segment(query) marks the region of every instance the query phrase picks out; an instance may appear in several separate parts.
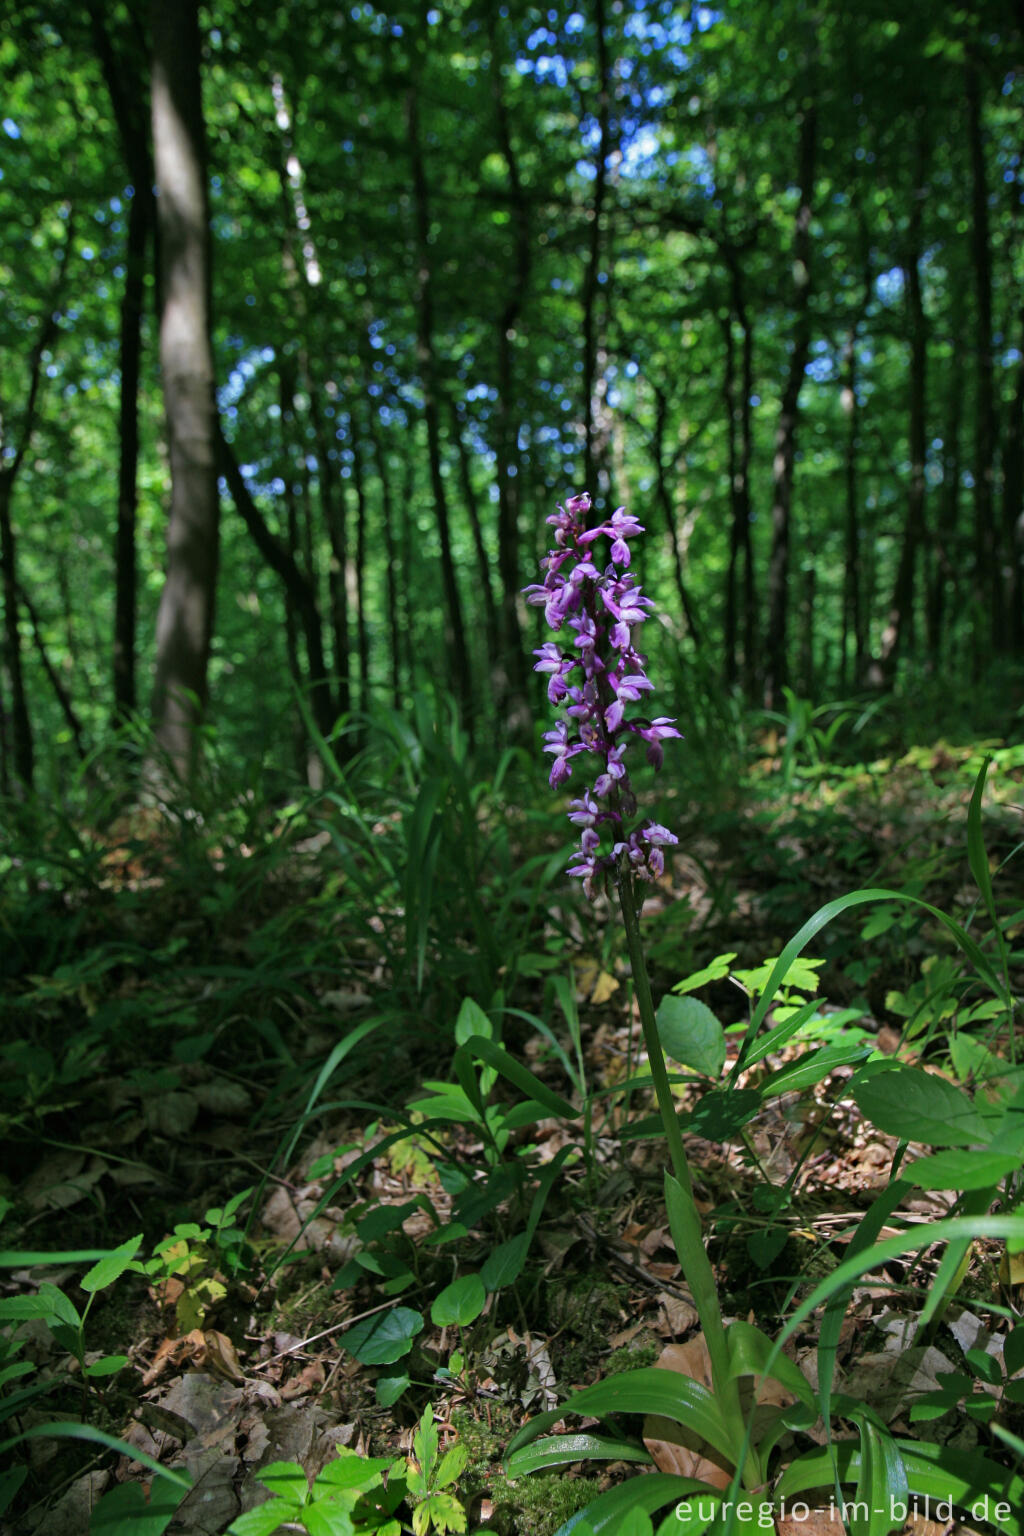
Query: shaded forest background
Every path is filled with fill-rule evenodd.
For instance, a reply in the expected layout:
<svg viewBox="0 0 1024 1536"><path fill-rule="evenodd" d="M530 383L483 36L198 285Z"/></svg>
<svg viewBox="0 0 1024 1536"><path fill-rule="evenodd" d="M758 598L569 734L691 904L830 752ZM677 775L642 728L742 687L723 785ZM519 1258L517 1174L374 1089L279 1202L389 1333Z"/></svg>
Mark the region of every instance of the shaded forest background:
<svg viewBox="0 0 1024 1536"><path fill-rule="evenodd" d="M1003 685L1022 640L1024 321L1022 302L1021 27L1016 7L765 4L713 7L597 0L580 9L474 0L407 6L156 5L86 4L21 5L0 24L3 76L0 534L3 566L2 789L57 785L118 719L149 710L180 770L202 705L227 754L290 772L303 761L301 697L320 729L433 684L450 690L482 739L524 732L537 694L529 654L538 630L518 592L535 572L553 502L586 485L606 509L624 502L648 526L643 579L660 604L659 664L682 715L693 692L772 706L903 681Z"/></svg>

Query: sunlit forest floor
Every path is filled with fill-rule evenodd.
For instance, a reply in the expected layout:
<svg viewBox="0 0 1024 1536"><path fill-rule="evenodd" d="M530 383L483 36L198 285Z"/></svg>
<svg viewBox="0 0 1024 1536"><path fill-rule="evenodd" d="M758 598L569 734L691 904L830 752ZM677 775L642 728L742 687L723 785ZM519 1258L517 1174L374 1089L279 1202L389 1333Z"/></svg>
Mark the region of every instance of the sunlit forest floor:
<svg viewBox="0 0 1024 1536"><path fill-rule="evenodd" d="M469 1453L453 1494L470 1529L548 1536L596 1493L634 1470L619 1462L562 1467L507 1481L500 1460L515 1429L610 1372L655 1364L702 1376L698 1322L668 1231L661 1187L665 1158L648 1091L625 1087L642 1054L626 952L609 902L588 906L563 877L568 834L560 806L525 753L482 765L442 715L385 719L351 758L323 749L323 789L266 803L260 787L229 787L214 769L189 811L120 805L97 779L87 813L8 807L0 919L3 929L1 1298L66 1295L84 1321L8 1307L7 1356L32 1368L0 1378L4 1434L78 1420L122 1442L121 1455L92 1440L24 1439L4 1532L82 1533L102 1492L159 1480L125 1446L193 1478L169 1530L218 1535L263 1496L256 1473L283 1460L316 1475L341 1446L390 1460L407 1454L428 1403L441 1441ZM861 887L906 891L954 919L1021 984L1024 866L1020 858L1024 747L1009 734L912 746L879 732L855 739L808 719L761 727L715 778L661 783L657 818L680 831L680 849L646 903L644 926L656 1000L682 981L726 1028L728 1069L771 960L815 911ZM1013 1063L1017 1042L940 921L918 905L870 902L843 910L807 942L768 1019L805 1009L802 1028L738 1087L786 1070L810 1045L833 1053L739 1123L713 1121L708 1073L684 1068L676 1089L724 1310L771 1332L841 1257L861 1215L891 1180L900 1139L869 1123L846 1090L867 1045L961 1085L977 1080L983 1059ZM1024 1437L1018 1364L1000 1346L1021 1306L1024 1269L999 1240L978 1240L927 1338L912 1338L942 1250L923 1246L862 1280L848 1303L838 1354L841 1385L905 1433L1006 1457L990 1425ZM990 761L979 817L997 925L968 859L968 809L984 763ZM642 1434L659 1470L690 1472L708 1461L649 1421ZM125 1245L134 1265L86 1294L83 1256ZM959 1191L923 1187L904 1210L923 1225L951 1211ZM814 1380L817 1323L810 1317L788 1349ZM505 1050L490 1066L455 1052L483 1034ZM503 1069L508 1058L529 1070L550 1101Z"/></svg>

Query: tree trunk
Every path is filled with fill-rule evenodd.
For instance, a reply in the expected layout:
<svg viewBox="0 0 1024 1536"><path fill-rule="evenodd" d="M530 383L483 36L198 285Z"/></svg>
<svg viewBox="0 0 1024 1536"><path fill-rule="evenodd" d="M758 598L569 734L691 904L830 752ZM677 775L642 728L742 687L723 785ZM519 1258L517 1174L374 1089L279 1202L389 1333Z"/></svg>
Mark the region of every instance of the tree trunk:
<svg viewBox="0 0 1024 1536"><path fill-rule="evenodd" d="M502 654L501 630L493 590L490 559L485 544L479 504L473 484L471 456L465 440L463 423L455 401L450 401L452 437L456 446L464 501L470 525L476 560L478 582L482 601L485 644L492 677L505 676Z"/></svg>
<svg viewBox="0 0 1024 1536"><path fill-rule="evenodd" d="M146 89L142 61L116 57L99 0L88 0L94 44L117 122L125 162L132 182L125 255L125 275L120 314L119 466L115 544L115 600L112 673L114 719L123 719L136 708L136 610L137 582L136 530L139 445L138 400L141 358L146 254L156 217L153 192L154 175L146 116ZM158 300L160 287L160 262L155 260Z"/></svg>
<svg viewBox="0 0 1024 1536"><path fill-rule="evenodd" d="M974 486L975 546L974 599L979 621L974 628L976 644L981 635L983 615L988 614L991 649L998 651L1004 647L1006 637L1003 610L1000 552L994 513L996 418L993 347L992 266L989 227L987 180L982 128L981 73L977 61L969 57L966 68L967 127L971 165L971 241L975 294L975 351L977 370L975 389ZM980 654L975 657L976 668L983 659Z"/></svg>
<svg viewBox="0 0 1024 1536"><path fill-rule="evenodd" d="M198 0L153 0L151 13L154 53L152 87L153 133L159 233L164 287L161 309L160 351L171 473L171 506L168 520L166 574L158 610L153 711L157 741L175 772L184 782L191 778L197 760L197 728L205 706L216 591L219 519L216 467L216 415L210 327L210 241L207 200L205 140L201 101Z"/></svg>
<svg viewBox="0 0 1024 1536"><path fill-rule="evenodd" d="M906 648L909 636L912 641L915 610L915 575L925 530L927 424L926 415L928 330L923 304L920 274L922 251L922 213L926 195L927 147L923 121L919 124L916 168L908 223L907 254L902 268L906 293L910 355L908 413L908 439L910 470L905 522L888 620L882 636L878 665L872 681L891 683L900 651Z"/></svg>
<svg viewBox="0 0 1024 1536"><path fill-rule="evenodd" d="M799 147L799 174L800 196L793 246L795 324L788 373L783 391L775 437L773 468L772 541L768 577L768 619L764 689L765 707L778 708L787 675L787 616L790 602L788 585L791 536L791 510L800 394L810 351L812 320L810 306L811 284L811 222L816 160L816 108L806 105L801 117Z"/></svg>
<svg viewBox="0 0 1024 1536"><path fill-rule="evenodd" d="M933 671L941 672L946 645L946 617L950 593L956 593L959 562L956 552L960 514L961 444L962 415L965 386L964 356L962 347L953 346L951 360L951 372L946 391L946 418L943 426L942 477L941 492L937 499L936 533L929 576L926 613L926 635L929 661ZM955 338L963 333L963 286L954 283L952 287L951 333Z"/></svg>
<svg viewBox="0 0 1024 1536"><path fill-rule="evenodd" d="M303 634L314 718L321 732L328 735L333 723L332 703L323 645L323 627L313 582L300 568L292 551L269 528L246 485L233 450L218 431L218 464L236 508L261 556L282 582L288 603Z"/></svg>
<svg viewBox="0 0 1024 1536"><path fill-rule="evenodd" d="M845 550L842 627L840 646L840 667L841 685L845 690L850 676L850 641L853 645L852 681L855 687L863 686L868 660L867 609L863 599L861 564L862 535L858 465L860 446L860 416L857 395L857 346L859 331L871 301L873 277L869 238L862 219L862 286L860 303L849 324L843 347L841 375L841 406L847 425L844 471L845 517Z"/></svg>
<svg viewBox="0 0 1024 1536"><path fill-rule="evenodd" d="M10 722L11 752L15 774L24 790L31 791L34 772L34 743L24 684L18 602L19 585L17 573L16 541L11 515L11 504L15 475L8 469L0 472L0 576L2 580L4 611L5 662L10 686Z"/></svg>
<svg viewBox="0 0 1024 1536"><path fill-rule="evenodd" d="M745 300L743 277L737 252L729 246L722 252L730 276L731 306L722 323L726 345L725 398L728 426L728 461L731 509L730 550L727 571L725 615L725 672L727 684L734 687L740 676L738 649L741 624L738 610L742 605L742 673L746 692L752 692L755 649L756 596L751 535L750 473L752 454L753 336ZM734 316L739 325L742 341L739 379L735 364ZM742 560L742 602L739 596L738 568Z"/></svg>
<svg viewBox="0 0 1024 1536"><path fill-rule="evenodd" d="M366 607L366 578L368 517L363 460L357 425L350 413L349 420L350 442L353 458L353 477L356 502L356 551L354 573L357 649L359 665L359 710L365 717L371 704L370 687L369 635Z"/></svg>
<svg viewBox="0 0 1024 1536"><path fill-rule="evenodd" d="M528 727L531 715L528 693L528 665L519 616L521 577L519 520L522 486L521 465L518 461L518 423L514 412L515 396L514 358L518 326L529 283L533 248L529 204L525 194L502 87L502 52L498 43L498 24L492 10L489 22L492 91L500 148L507 167L515 239L513 271L497 330L498 368L495 447L498 496L498 568L500 605L497 616L496 644L489 645L489 660L499 719L517 735ZM489 600L491 591L489 578L483 588ZM487 618L489 627L493 602L489 601Z"/></svg>
<svg viewBox="0 0 1024 1536"><path fill-rule="evenodd" d="M608 161L611 149L610 104L610 64L606 30L606 0L594 0L596 79L597 99L594 111L598 128L598 140L595 149L595 174L593 200L588 212L589 222L588 248L581 292L582 311L584 436L583 487L595 496L598 491L598 456L596 450L595 394L599 337L598 316L599 282L602 258L602 224L608 181Z"/></svg>
<svg viewBox="0 0 1024 1536"><path fill-rule="evenodd" d="M452 684L466 729L472 729L472 686L464 623L452 548L446 489L442 466L436 358L434 348L432 267L428 189L420 135L417 91L414 85L406 95L406 113L411 161L415 223L416 276L414 300L417 320L416 354L423 394L423 411L427 433L430 479L440 544L442 582L445 600L444 643L449 659Z"/></svg>
<svg viewBox="0 0 1024 1536"><path fill-rule="evenodd" d="M657 496L665 522L670 544L677 590L686 624L695 646L699 651L702 641L701 630L685 579L683 555L680 545L675 508L668 481L668 473L664 452L664 441L667 412L667 400L663 391L655 387L655 428L653 444Z"/></svg>
<svg viewBox="0 0 1024 1536"><path fill-rule="evenodd" d="M1006 607L1008 618L1008 639L1014 653L1019 656L1024 646L1024 307L1019 317L1018 357L1014 395L1008 403L1003 452L1003 502L1002 519L1007 552Z"/></svg>

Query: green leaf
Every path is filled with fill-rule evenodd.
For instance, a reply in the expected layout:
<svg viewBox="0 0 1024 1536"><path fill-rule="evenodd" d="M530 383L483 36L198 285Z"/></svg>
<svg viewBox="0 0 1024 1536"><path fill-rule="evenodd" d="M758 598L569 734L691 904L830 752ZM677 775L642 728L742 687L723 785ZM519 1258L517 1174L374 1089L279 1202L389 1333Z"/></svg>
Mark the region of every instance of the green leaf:
<svg viewBox="0 0 1024 1536"><path fill-rule="evenodd" d="M140 1464L175 1485L187 1491L192 1485L190 1478L185 1474L166 1467L148 1454L109 1434L86 1424L74 1421L59 1421L36 1425L24 1430L18 1435L0 1444L0 1456L24 1440L48 1438L82 1440L102 1445Z"/></svg>
<svg viewBox="0 0 1024 1536"><path fill-rule="evenodd" d="M948 1150L923 1157L904 1170L904 1177L916 1186L934 1190L972 1191L997 1188L1002 1179L1020 1168L1020 1159L1016 1155L995 1153L976 1149L968 1150Z"/></svg>
<svg viewBox="0 0 1024 1536"><path fill-rule="evenodd" d="M1015 1326L1007 1336L1004 1345L1004 1364L1007 1374L1011 1376L1024 1369L1024 1323Z"/></svg>
<svg viewBox="0 0 1024 1536"><path fill-rule="evenodd" d="M614 1375L605 1380L571 1395L557 1412L563 1415L568 1412L604 1417L610 1414L631 1413L661 1415L694 1430L730 1460L740 1451L727 1432L714 1396L701 1384L682 1374L650 1367Z"/></svg>
<svg viewBox="0 0 1024 1536"><path fill-rule="evenodd" d="M13 1467L4 1472L0 1472L0 1516L4 1513L12 1502L27 1476L28 1469L25 1465Z"/></svg>
<svg viewBox="0 0 1024 1536"><path fill-rule="evenodd" d="M412 1510L412 1521L414 1536L425 1536L432 1526L442 1535L448 1531L462 1532L466 1530L467 1518L464 1508L452 1494L436 1492L430 1494Z"/></svg>
<svg viewBox="0 0 1024 1536"><path fill-rule="evenodd" d="M942 1147L966 1147L989 1140L984 1123L967 1095L946 1080L917 1067L899 1066L862 1080L854 1079L853 1096L862 1113L880 1130L901 1139L921 1141Z"/></svg>
<svg viewBox="0 0 1024 1536"><path fill-rule="evenodd" d="M281 1461L272 1463L256 1473L256 1477L270 1492L299 1506L306 1502L309 1492L309 1483L305 1471L298 1463Z"/></svg>
<svg viewBox="0 0 1024 1536"><path fill-rule="evenodd" d="M896 1443L888 1432L867 1418L861 1421L861 1466L852 1511L847 1511L850 1536L888 1536L891 1531L902 1528L906 1521L908 1505L908 1487L906 1471Z"/></svg>
<svg viewBox="0 0 1024 1536"><path fill-rule="evenodd" d="M381 1485L381 1474L393 1464L389 1458L367 1458L343 1448L335 1460L327 1463L314 1482L314 1493L321 1494L346 1490L367 1491Z"/></svg>
<svg viewBox="0 0 1024 1536"><path fill-rule="evenodd" d="M465 1044L476 1035L490 1040L493 1036L493 1027L490 1019L481 1006L472 999L467 997L463 1000L456 1020L454 1033L456 1044L460 1046Z"/></svg>
<svg viewBox="0 0 1024 1536"><path fill-rule="evenodd" d="M736 1319L726 1330L731 1372L735 1376L749 1375L763 1379L773 1350L773 1342L763 1331L741 1319ZM771 1378L793 1393L796 1398L810 1408L816 1408L817 1402L813 1388L789 1356L778 1354L771 1365Z"/></svg>
<svg viewBox="0 0 1024 1536"><path fill-rule="evenodd" d="M432 1406L428 1404L423 1413L413 1437L413 1453L419 1465L420 1474L428 1487L431 1483L438 1452L438 1438Z"/></svg>
<svg viewBox="0 0 1024 1536"><path fill-rule="evenodd" d="M591 1502L580 1515L575 1516L561 1527L555 1536L569 1536L576 1526L586 1522L597 1536L617 1536L618 1522L636 1508L650 1515L671 1503L677 1503L691 1494L698 1492L720 1501L721 1493L694 1479L668 1473L656 1473L633 1478L606 1491ZM689 1523L678 1522L680 1531L691 1532Z"/></svg>
<svg viewBox="0 0 1024 1536"><path fill-rule="evenodd" d="M672 991L677 994L689 993L711 982L724 979L728 974L732 963L736 958L735 951L718 956L707 965L674 985Z"/></svg>
<svg viewBox="0 0 1024 1536"><path fill-rule="evenodd" d="M301 1516L309 1536L352 1536L356 1529L352 1515L344 1505L334 1501L308 1505Z"/></svg>
<svg viewBox="0 0 1024 1536"><path fill-rule="evenodd" d="M89 1536L161 1536L173 1519L184 1496L160 1484L153 1484L148 1500L142 1486L135 1482L124 1482L105 1493L93 1509L89 1526Z"/></svg>
<svg viewBox="0 0 1024 1536"><path fill-rule="evenodd" d="M559 1118L573 1120L578 1118L579 1112L566 1100L547 1087L544 1083L506 1051L489 1039L475 1034L461 1048L492 1066L527 1097L535 1100L544 1106L548 1113Z"/></svg>
<svg viewBox="0 0 1024 1536"><path fill-rule="evenodd" d="M88 1293L95 1293L105 1289L116 1281L130 1266L143 1240L141 1233L135 1237L127 1241L93 1266L80 1281L81 1288Z"/></svg>
<svg viewBox="0 0 1024 1536"><path fill-rule="evenodd" d="M128 1363L128 1357L121 1355L113 1355L104 1357L85 1367L84 1376L93 1379L104 1378L114 1375Z"/></svg>
<svg viewBox="0 0 1024 1536"><path fill-rule="evenodd" d="M795 1061L789 1063L759 1082L758 1089L763 1099L794 1091L802 1090L821 1081L837 1068L861 1061L871 1054L873 1046L870 1042L852 1041L833 1044L804 1054Z"/></svg>
<svg viewBox="0 0 1024 1536"><path fill-rule="evenodd" d="M447 1487L456 1481L466 1467L469 1457L469 1452L466 1445L460 1442L450 1447L443 1457L434 1479L435 1488L442 1489Z"/></svg>
<svg viewBox="0 0 1024 1536"><path fill-rule="evenodd" d="M393 1406L402 1396L411 1384L411 1378L405 1370L381 1373L375 1384L375 1395L380 1406L386 1408Z"/></svg>
<svg viewBox="0 0 1024 1536"><path fill-rule="evenodd" d="M522 1233L498 1245L491 1251L481 1268L480 1277L487 1291L494 1292L515 1281L523 1269L529 1246L528 1236Z"/></svg>
<svg viewBox="0 0 1024 1536"><path fill-rule="evenodd" d="M999 1385L1002 1381L1002 1370L998 1361L991 1355L980 1349L972 1348L966 1351L965 1359L979 1378L991 1385Z"/></svg>
<svg viewBox="0 0 1024 1536"><path fill-rule="evenodd" d="M484 1282L479 1273L472 1273L460 1277L444 1289L435 1299L431 1307L431 1320L439 1326L453 1325L466 1326L474 1321L481 1313L486 1303L486 1291Z"/></svg>
<svg viewBox="0 0 1024 1536"><path fill-rule="evenodd" d="M721 1088L712 1090L704 1095L693 1111L680 1117L680 1122L687 1130L708 1140L723 1142L734 1140L742 1129L758 1112L761 1106L761 1094L753 1089Z"/></svg>
<svg viewBox="0 0 1024 1536"><path fill-rule="evenodd" d="M340 1336L339 1343L363 1364L373 1365L393 1363L408 1354L415 1339L424 1328L424 1320L421 1314L408 1308L398 1307L386 1313L364 1320Z"/></svg>
<svg viewBox="0 0 1024 1536"><path fill-rule="evenodd" d="M709 1077L718 1077L725 1062L726 1045L723 1027L709 1008L696 998L670 994L663 998L657 1011L656 1022L662 1046L668 1057Z"/></svg>
<svg viewBox="0 0 1024 1536"><path fill-rule="evenodd" d="M286 1522L295 1522L306 1512L287 1500L271 1500L261 1504L239 1516L228 1528L228 1536L272 1536Z"/></svg>
<svg viewBox="0 0 1024 1536"><path fill-rule="evenodd" d="M629 1461L649 1464L652 1458L644 1447L631 1442L590 1433L581 1433L546 1437L517 1451L508 1458L507 1474L510 1479L555 1467L586 1460Z"/></svg>

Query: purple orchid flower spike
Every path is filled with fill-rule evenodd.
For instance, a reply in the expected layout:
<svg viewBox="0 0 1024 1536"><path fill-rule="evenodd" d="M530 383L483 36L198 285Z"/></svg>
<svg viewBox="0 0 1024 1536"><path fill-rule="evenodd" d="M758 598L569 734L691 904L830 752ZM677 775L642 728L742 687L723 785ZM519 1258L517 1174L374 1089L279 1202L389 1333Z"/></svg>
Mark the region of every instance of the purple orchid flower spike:
<svg viewBox="0 0 1024 1536"><path fill-rule="evenodd" d="M554 755L549 780L554 788L571 778L573 760L584 753L595 757L592 787L571 803L570 820L581 829L580 848L568 873L583 879L586 895L592 900L606 884L609 875L655 880L665 872L664 848L678 842L671 831L648 821L629 829L624 823L635 815L637 804L624 757L635 736L646 743L648 761L657 769L663 764L663 740L680 736L673 719L626 714L654 688L645 671L645 658L637 651L634 638L652 606L631 571L629 541L645 531L634 515L619 507L604 524L587 527L592 500L586 492L568 498L546 521L554 528L554 548L542 559L543 582L524 589L529 603L543 608L550 629L571 631L570 650L551 640L535 651L535 670L547 676L549 701L565 708L568 719L546 734L544 751ZM595 542L603 536L611 541L609 566L602 572L593 560Z"/></svg>

